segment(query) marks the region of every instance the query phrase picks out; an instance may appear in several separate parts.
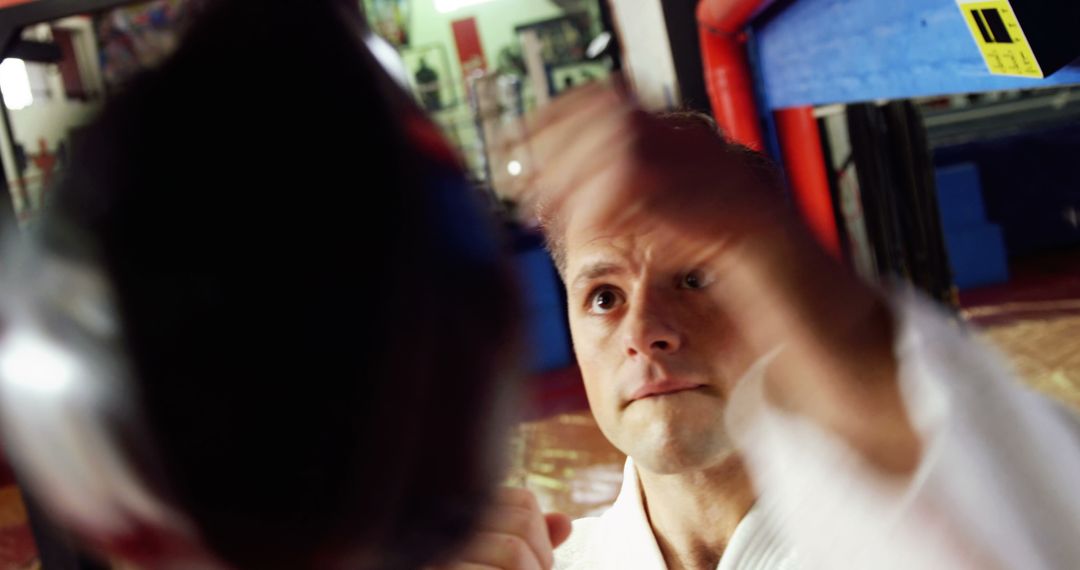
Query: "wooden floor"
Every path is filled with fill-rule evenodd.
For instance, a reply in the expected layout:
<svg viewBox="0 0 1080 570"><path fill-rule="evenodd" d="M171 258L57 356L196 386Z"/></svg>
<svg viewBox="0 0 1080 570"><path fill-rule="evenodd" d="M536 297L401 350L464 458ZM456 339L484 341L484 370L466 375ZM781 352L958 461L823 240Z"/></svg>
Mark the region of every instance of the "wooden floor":
<svg viewBox="0 0 1080 570"><path fill-rule="evenodd" d="M26 512L24 508L17 488L9 481L6 485L0 486L0 570L26 570L37 567L36 553L26 517Z"/></svg>
<svg viewBox="0 0 1080 570"><path fill-rule="evenodd" d="M1080 250L1049 253L1010 262L1012 275L1008 283L965 292L960 295L962 307L961 313L980 333L983 338L1000 349L1008 358L1020 378L1037 390L1063 402L1080 413Z"/></svg>

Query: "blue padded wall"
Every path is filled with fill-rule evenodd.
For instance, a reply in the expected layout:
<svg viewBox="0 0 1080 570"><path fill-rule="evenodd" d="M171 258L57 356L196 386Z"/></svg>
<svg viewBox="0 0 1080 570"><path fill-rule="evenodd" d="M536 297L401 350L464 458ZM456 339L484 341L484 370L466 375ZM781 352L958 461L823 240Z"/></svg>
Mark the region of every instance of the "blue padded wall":
<svg viewBox="0 0 1080 570"><path fill-rule="evenodd" d="M1049 129L934 149L934 162L938 168L963 163L973 163L978 169L987 220L1001 226L1009 256L1018 256L1080 246L1080 225L1077 221L1080 208L1080 123Z"/></svg>
<svg viewBox="0 0 1080 570"><path fill-rule="evenodd" d="M1003 282L1008 280L1007 256L1001 227L986 220L978 167L971 162L936 169L936 183L940 213L945 242L955 285L960 289Z"/></svg>
<svg viewBox="0 0 1080 570"><path fill-rule="evenodd" d="M514 255L514 263L523 292L526 315L526 343L525 348L530 372L541 373L570 365L574 362L566 319L566 310L557 273L546 250L539 246L518 250Z"/></svg>

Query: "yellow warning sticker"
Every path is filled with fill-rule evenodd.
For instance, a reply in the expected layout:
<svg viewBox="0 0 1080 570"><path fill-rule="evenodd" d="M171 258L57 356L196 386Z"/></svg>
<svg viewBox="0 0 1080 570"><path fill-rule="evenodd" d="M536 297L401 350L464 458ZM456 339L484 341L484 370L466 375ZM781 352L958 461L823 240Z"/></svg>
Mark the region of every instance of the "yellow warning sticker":
<svg viewBox="0 0 1080 570"><path fill-rule="evenodd" d="M1044 75L1025 36L1018 20L1008 0L990 0L972 1L958 0L958 4L991 73L1004 75L1043 78Z"/></svg>

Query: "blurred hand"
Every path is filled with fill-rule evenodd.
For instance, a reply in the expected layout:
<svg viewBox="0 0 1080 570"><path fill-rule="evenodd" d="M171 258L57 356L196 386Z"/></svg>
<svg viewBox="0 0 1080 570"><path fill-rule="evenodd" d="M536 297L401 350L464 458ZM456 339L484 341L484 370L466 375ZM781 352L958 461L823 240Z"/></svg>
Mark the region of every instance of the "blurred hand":
<svg viewBox="0 0 1080 570"><path fill-rule="evenodd" d="M554 559L553 550L568 538L572 524L567 516L560 514L543 514L533 494L525 489L504 487L497 494L495 503L481 521L477 531L455 560L431 570L547 570L553 567Z"/></svg>
<svg viewBox="0 0 1080 570"><path fill-rule="evenodd" d="M615 89L593 84L561 97L530 120L528 139L521 142L528 150L517 153L530 156L530 184L524 187L525 194L515 198L531 207L546 223L573 214L575 224L582 228L601 226L614 233L666 222L677 222L689 235L704 240L696 246L716 245L717 239L744 232L786 211L782 197L775 192L763 196L749 188L763 189L752 172L733 167L738 159L724 151L724 142L703 123L677 128L638 109L627 96Z"/></svg>
<svg viewBox="0 0 1080 570"><path fill-rule="evenodd" d="M620 91L603 86L589 86L564 96L541 111L529 126L529 138L522 142L531 158L530 184L519 200L531 207L555 238L582 242L593 237L645 233L660 227L679 236L665 254L690 267L707 264L719 275L713 291L749 349L748 362L784 345L782 355L770 366L766 389L773 404L807 416L843 437L873 463L890 472L908 472L918 461L918 440L907 419L896 382L891 315L882 297L823 252L789 208L783 196L751 164L756 160L733 148L704 124L674 124L641 111Z"/></svg>

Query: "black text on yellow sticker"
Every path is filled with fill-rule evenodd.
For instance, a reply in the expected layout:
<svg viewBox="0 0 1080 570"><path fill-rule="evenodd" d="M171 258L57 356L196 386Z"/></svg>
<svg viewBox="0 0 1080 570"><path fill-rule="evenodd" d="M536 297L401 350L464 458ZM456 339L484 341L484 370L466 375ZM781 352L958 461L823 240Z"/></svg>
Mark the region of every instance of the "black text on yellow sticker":
<svg viewBox="0 0 1080 570"><path fill-rule="evenodd" d="M991 73L995 74L1042 78L1044 76L1040 67L1018 21L1007 0L988 0L973 2L960 2L959 6L970 28L978 46Z"/></svg>

